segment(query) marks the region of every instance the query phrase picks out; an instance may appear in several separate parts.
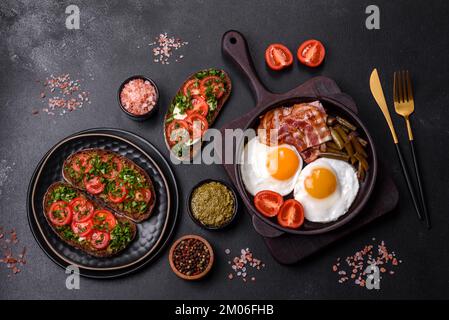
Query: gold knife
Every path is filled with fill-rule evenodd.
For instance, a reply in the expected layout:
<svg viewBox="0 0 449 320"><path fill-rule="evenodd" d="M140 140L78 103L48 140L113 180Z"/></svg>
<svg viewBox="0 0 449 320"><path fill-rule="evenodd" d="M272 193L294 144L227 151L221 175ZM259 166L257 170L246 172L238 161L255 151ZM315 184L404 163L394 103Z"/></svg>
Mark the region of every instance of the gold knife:
<svg viewBox="0 0 449 320"><path fill-rule="evenodd" d="M396 149L397 153L408 188L413 201L414 206L420 220L422 220L422 216L415 193L410 180L401 151L399 147L398 140L391 118L387 104L385 98L383 91L378 73L376 67L372 72L370 78L370 89L372 94L374 98L381 110L385 118L391 132Z"/></svg>

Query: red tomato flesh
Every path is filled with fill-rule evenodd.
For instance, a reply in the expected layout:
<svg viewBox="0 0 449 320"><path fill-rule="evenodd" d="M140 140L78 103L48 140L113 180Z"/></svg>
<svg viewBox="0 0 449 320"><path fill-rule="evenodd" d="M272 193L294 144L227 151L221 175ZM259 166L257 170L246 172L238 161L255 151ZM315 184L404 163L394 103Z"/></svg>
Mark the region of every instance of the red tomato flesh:
<svg viewBox="0 0 449 320"><path fill-rule="evenodd" d="M93 228L93 224L92 220L86 220L88 221L81 222L73 221L71 225L71 228L74 233L81 237L85 237L89 235L92 232Z"/></svg>
<svg viewBox="0 0 449 320"><path fill-rule="evenodd" d="M266 49L265 54L265 59L267 64L271 69L276 70L280 70L289 66L293 63L293 56L290 50L285 46L281 44L272 44Z"/></svg>
<svg viewBox="0 0 449 320"><path fill-rule="evenodd" d="M279 194L275 192L267 190L265 190L257 193L254 198L254 204L258 211L262 214L267 217L273 217L277 215L283 203L283 197Z"/></svg>
<svg viewBox="0 0 449 320"><path fill-rule="evenodd" d="M84 182L87 192L88 192L95 195L100 193L104 190L105 186L105 184L101 182L101 178L96 176L90 179L87 179L87 177L84 178Z"/></svg>
<svg viewBox="0 0 449 320"><path fill-rule="evenodd" d="M110 211L104 210L98 210L94 212L94 215L92 219L93 220L94 228L98 230L108 231L109 232L113 230L116 225L117 222L115 217Z"/></svg>
<svg viewBox="0 0 449 320"><path fill-rule="evenodd" d="M69 204L64 201L58 201L53 203L50 207L49 212L49 218L52 223L57 226L62 226L66 225L70 223L72 218L72 211L69 205Z"/></svg>
<svg viewBox="0 0 449 320"><path fill-rule="evenodd" d="M313 40L308 40L301 44L297 52L297 56L300 62L305 65L311 67L316 67L320 65L323 61L325 56L325 47L320 41L312 39Z"/></svg>
<svg viewBox="0 0 449 320"><path fill-rule="evenodd" d="M91 165L89 156L88 156L84 154L80 154L82 155L78 155L72 162L72 167L75 172L80 173L85 173L89 172L92 168L92 165Z"/></svg>
<svg viewBox="0 0 449 320"><path fill-rule="evenodd" d="M125 200L128 193L128 191L124 185L122 187L119 182L117 182L115 187L114 190L109 191L108 196L109 200L114 203L120 203L124 201Z"/></svg>
<svg viewBox="0 0 449 320"><path fill-rule="evenodd" d="M278 222L281 226L294 229L299 228L303 224L304 220L304 213L302 205L294 199L289 199L284 202L279 211L277 218L278 218Z"/></svg>
<svg viewBox="0 0 449 320"><path fill-rule="evenodd" d="M110 240L110 236L109 233L100 231L94 231L91 235L91 243L93 247L99 250L105 249L108 245Z"/></svg>
<svg viewBox="0 0 449 320"><path fill-rule="evenodd" d="M72 210L73 214L73 220L77 222L83 222L89 220L92 216L94 212L94 206L91 202L86 199L82 197L77 197L72 200L69 204Z"/></svg>
<svg viewBox="0 0 449 320"><path fill-rule="evenodd" d="M206 98L207 96L208 90L218 99L222 97L225 91L224 86L223 80L220 77L216 76L208 76L201 80L200 87L200 91L202 96Z"/></svg>

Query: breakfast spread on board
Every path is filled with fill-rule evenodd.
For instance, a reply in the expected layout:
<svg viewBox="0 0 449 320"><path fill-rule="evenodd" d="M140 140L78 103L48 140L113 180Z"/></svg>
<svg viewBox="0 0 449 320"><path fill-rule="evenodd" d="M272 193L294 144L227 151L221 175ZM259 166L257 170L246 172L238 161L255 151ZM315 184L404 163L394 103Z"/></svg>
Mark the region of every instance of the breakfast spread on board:
<svg viewBox="0 0 449 320"><path fill-rule="evenodd" d="M187 79L177 93L167 111L164 121L164 129L166 146L175 157L181 160L187 160L193 158L200 148L194 148L194 146L201 143L201 139L209 127L211 127L219 113L228 99L231 92L231 80L225 71L217 69L207 69L195 73Z"/></svg>
<svg viewBox="0 0 449 320"><path fill-rule="evenodd" d="M306 218L310 222L325 223L335 221L346 213L357 195L359 188L359 181L363 181L368 168L367 154L364 148L368 143L358 135L357 129L353 124L339 116L329 116L320 101L314 101L273 109L260 116L257 135L247 142L241 155L240 172L246 191L253 196L254 206L263 216L274 219L283 227L295 229L300 228Z"/></svg>

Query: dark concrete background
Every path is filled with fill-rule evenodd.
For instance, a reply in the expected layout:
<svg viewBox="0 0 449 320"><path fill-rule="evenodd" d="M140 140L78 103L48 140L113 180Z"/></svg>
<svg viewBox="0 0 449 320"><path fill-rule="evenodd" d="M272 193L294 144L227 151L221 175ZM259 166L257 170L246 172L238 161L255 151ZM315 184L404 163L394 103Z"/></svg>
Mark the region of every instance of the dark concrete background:
<svg viewBox="0 0 449 320"><path fill-rule="evenodd" d="M248 298L313 298L449 298L448 169L449 122L445 112L448 106L449 5L447 1L215 1L109 1L105 2L73 1L2 1L0 5L0 158L13 167L2 187L0 225L6 228L16 228L21 244L28 246L28 263L18 275L8 279L9 271L0 265L0 298L111 299L145 298L149 299ZM65 273L41 251L30 232L26 217L26 189L33 170L45 152L58 141L69 134L92 127L118 127L140 134L157 146L168 157L161 135L162 116L169 101L185 78L194 71L211 66L224 68L230 72L234 86L232 97L216 123L217 128L253 107L254 101L247 83L232 64L221 56L220 38L227 29L237 29L247 37L259 74L268 87L275 91L285 91L316 75L330 76L358 102L361 117L366 123L376 141L379 153L399 187L401 200L394 213L354 234L296 266L280 266L270 256L260 236L252 229L248 216L241 213L235 226L227 231L211 233L200 229L189 219L184 207L185 198L191 186L203 178L227 178L221 166L174 166L180 188L182 205L175 238L191 232L205 236L216 247L217 261L211 277L196 283L181 281L170 271L166 251L152 264L136 274L113 281L81 279L81 289L70 291L65 288ZM385 122L370 94L368 80L373 67L378 67L387 98L391 102L392 72L407 67L413 75L417 110L413 120L418 153L434 228L429 232L416 219ZM369 291L350 284L340 285L331 268L336 257L351 255L373 237L384 240L404 261L394 276L385 278L379 291ZM84 78L83 88L89 91L92 104L65 116L32 115L32 108L41 109L40 87L35 80L66 72L78 79ZM117 106L116 91L121 81L132 74L147 74L158 83L161 93L160 112L143 124L126 119ZM302 40L314 37L323 41L327 50L326 63L316 71L296 64L290 71L273 74L264 66L263 51L271 42L283 42L294 51ZM249 246L268 266L256 275L258 281L245 285L240 281L227 281L229 268L223 249L230 248L234 252ZM148 45L155 36L164 31L190 42L182 51L185 57L181 63L166 65L154 64ZM374 3L381 8L381 30L369 31L365 28L365 7ZM81 9L81 30L65 29L65 6L76 3ZM402 141L406 142L405 126L401 118L392 115ZM410 160L408 150L404 144L405 156Z"/></svg>

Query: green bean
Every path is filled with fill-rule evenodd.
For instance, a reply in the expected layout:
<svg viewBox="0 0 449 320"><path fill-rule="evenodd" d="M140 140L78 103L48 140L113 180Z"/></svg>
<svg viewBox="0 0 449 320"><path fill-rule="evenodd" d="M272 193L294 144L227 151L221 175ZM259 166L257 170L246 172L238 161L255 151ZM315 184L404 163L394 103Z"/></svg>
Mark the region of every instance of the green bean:
<svg viewBox="0 0 449 320"><path fill-rule="evenodd" d="M368 162L367 162L366 158L362 155L358 153L355 153L354 156L361 164L363 168L363 169L367 171L369 168Z"/></svg>
<svg viewBox="0 0 449 320"><path fill-rule="evenodd" d="M345 127L352 131L356 131L357 129L358 128L346 120L338 116L336 118L337 122L344 126Z"/></svg>
<svg viewBox="0 0 449 320"><path fill-rule="evenodd" d="M356 152L364 156L365 157L367 157L367 153L366 152L358 140L359 139L354 138L350 140Z"/></svg>
<svg viewBox="0 0 449 320"><path fill-rule="evenodd" d="M334 128L342 138L345 143L349 141L348 135L346 133L343 129L342 127L337 125L338 126L334 126Z"/></svg>
<svg viewBox="0 0 449 320"><path fill-rule="evenodd" d="M327 147L335 149L338 149L338 147L333 141L329 141L326 143Z"/></svg>
<svg viewBox="0 0 449 320"><path fill-rule="evenodd" d="M366 147L368 144L368 142L362 138L360 137L358 137L358 140L363 147Z"/></svg>
<svg viewBox="0 0 449 320"><path fill-rule="evenodd" d="M325 153L320 153L321 158L322 157L335 159L340 160L347 161L349 160L349 156L341 153L337 153L327 152Z"/></svg>
<svg viewBox="0 0 449 320"><path fill-rule="evenodd" d="M358 176L359 180L363 181L365 177L365 170L364 170L361 162L359 162L357 173L357 178Z"/></svg>
<svg viewBox="0 0 449 320"><path fill-rule="evenodd" d="M331 133L332 138L334 142L339 150L343 149L344 145L344 142L342 138L339 134L333 127L329 128Z"/></svg>

